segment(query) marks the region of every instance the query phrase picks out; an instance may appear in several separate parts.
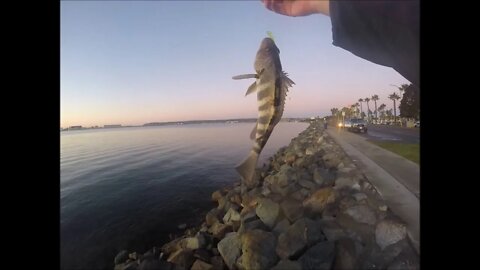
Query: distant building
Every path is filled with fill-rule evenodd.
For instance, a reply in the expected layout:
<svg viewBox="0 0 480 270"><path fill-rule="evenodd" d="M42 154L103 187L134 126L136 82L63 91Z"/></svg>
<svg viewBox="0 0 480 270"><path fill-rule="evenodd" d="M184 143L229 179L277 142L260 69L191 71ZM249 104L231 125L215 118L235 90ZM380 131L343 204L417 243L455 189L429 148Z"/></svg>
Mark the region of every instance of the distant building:
<svg viewBox="0 0 480 270"><path fill-rule="evenodd" d="M104 125L104 128L116 128L123 127L121 125Z"/></svg>
<svg viewBox="0 0 480 270"><path fill-rule="evenodd" d="M72 130L78 130L84 128L80 125L78 126L71 126L67 129Z"/></svg>

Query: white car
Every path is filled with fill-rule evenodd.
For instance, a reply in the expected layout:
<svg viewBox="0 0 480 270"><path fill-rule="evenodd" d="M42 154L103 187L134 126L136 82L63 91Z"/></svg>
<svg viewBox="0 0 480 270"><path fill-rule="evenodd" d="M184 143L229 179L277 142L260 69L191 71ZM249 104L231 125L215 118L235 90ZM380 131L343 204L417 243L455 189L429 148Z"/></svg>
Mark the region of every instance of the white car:
<svg viewBox="0 0 480 270"><path fill-rule="evenodd" d="M416 121L414 125L414 127L419 128L420 128L420 121Z"/></svg>

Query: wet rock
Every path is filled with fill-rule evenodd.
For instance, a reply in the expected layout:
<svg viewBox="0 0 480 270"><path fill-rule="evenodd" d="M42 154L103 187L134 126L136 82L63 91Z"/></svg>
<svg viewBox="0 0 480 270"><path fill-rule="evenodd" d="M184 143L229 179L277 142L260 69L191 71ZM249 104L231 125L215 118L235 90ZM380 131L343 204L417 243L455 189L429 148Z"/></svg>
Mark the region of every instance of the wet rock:
<svg viewBox="0 0 480 270"><path fill-rule="evenodd" d="M345 214L349 215L350 216L356 221L361 223L365 223L370 225L374 225L376 222L376 218L375 213L372 209L365 205L355 205L345 210Z"/></svg>
<svg viewBox="0 0 480 270"><path fill-rule="evenodd" d="M114 264L119 264L124 262L129 258L128 251L124 250L120 251L115 257L114 260Z"/></svg>
<svg viewBox="0 0 480 270"><path fill-rule="evenodd" d="M270 270L302 270L302 267L300 263L296 261L286 260L281 260Z"/></svg>
<svg viewBox="0 0 480 270"><path fill-rule="evenodd" d="M335 190L329 187L325 188L323 188L318 190L313 193L310 197L303 201L303 206L317 213L321 213L324 209L327 204L333 203L336 199L336 194Z"/></svg>
<svg viewBox="0 0 480 270"><path fill-rule="evenodd" d="M303 216L303 205L299 201L292 199L285 199L280 205L281 208L284 214L288 219L291 222L295 222L295 221Z"/></svg>
<svg viewBox="0 0 480 270"><path fill-rule="evenodd" d="M193 255L193 251L192 251L188 249L179 249L168 257L167 261L174 264L176 269L189 270L192 265L195 259Z"/></svg>
<svg viewBox="0 0 480 270"><path fill-rule="evenodd" d="M180 248L180 244L183 239L179 238L177 238L163 245L161 249L164 253L168 255L174 252Z"/></svg>
<svg viewBox="0 0 480 270"><path fill-rule="evenodd" d="M303 270L330 270L332 266L335 255L335 246L334 242L330 241L324 241L326 242L321 242L312 247L305 252L298 260L301 264Z"/></svg>
<svg viewBox="0 0 480 270"><path fill-rule="evenodd" d="M297 221L288 228L285 232L280 234L278 238L278 243L276 248L276 252L280 258L285 259L295 259L303 252L307 245L311 245L318 241L323 240L321 230L317 223L307 218L302 218Z"/></svg>
<svg viewBox="0 0 480 270"><path fill-rule="evenodd" d="M375 236L377 244L381 247L382 250L388 246L396 243L406 238L407 231L405 225L395 221L391 220L383 220L378 223L375 230Z"/></svg>
<svg viewBox="0 0 480 270"><path fill-rule="evenodd" d="M275 265L278 259L275 252L276 239L273 233L260 230L256 229L257 230L248 231L242 235L241 239L242 245L242 264L245 269L268 269Z"/></svg>
<svg viewBox="0 0 480 270"><path fill-rule="evenodd" d="M213 268L213 266L212 265L207 263L200 260L195 260L191 268L191 270L212 270Z"/></svg>
<svg viewBox="0 0 480 270"><path fill-rule="evenodd" d="M259 218L261 219L264 224L271 228L273 228L275 224L277 217L278 217L280 208L278 204L269 199L261 199L256 209L256 213Z"/></svg>
<svg viewBox="0 0 480 270"><path fill-rule="evenodd" d="M237 259L240 255L241 249L241 241L237 233L230 233L218 243L217 247L219 252L229 269L233 269L233 265L234 266ZM212 260L212 264L214 263Z"/></svg>

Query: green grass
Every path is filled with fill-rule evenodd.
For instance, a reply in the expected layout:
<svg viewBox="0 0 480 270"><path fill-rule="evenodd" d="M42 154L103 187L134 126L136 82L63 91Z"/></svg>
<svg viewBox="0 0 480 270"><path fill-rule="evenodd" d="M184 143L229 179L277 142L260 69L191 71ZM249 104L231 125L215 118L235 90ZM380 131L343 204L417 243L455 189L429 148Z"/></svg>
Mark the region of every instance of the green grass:
<svg viewBox="0 0 480 270"><path fill-rule="evenodd" d="M415 144L403 143L395 142L373 141L369 141L372 143L392 152L412 161L418 164L419 164L420 158L420 149L419 144Z"/></svg>

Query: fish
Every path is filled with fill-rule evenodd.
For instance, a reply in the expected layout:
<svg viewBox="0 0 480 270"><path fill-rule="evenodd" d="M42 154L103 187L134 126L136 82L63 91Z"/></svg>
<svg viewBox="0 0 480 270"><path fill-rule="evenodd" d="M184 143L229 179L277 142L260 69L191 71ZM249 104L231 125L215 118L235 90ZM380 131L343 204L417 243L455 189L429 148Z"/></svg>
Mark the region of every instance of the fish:
<svg viewBox="0 0 480 270"><path fill-rule="evenodd" d="M245 96L257 92L258 116L257 121L250 135L250 139L254 141L253 146L246 159L235 168L246 183L251 183L254 176L258 158L278 122L280 121L284 111L285 101L287 93L290 87L295 84L289 77L287 73L283 71L279 55L280 51L271 37L267 37L262 40L256 55L254 63L255 74L244 74L231 77L236 80L245 79L255 79L255 81L249 86Z"/></svg>

